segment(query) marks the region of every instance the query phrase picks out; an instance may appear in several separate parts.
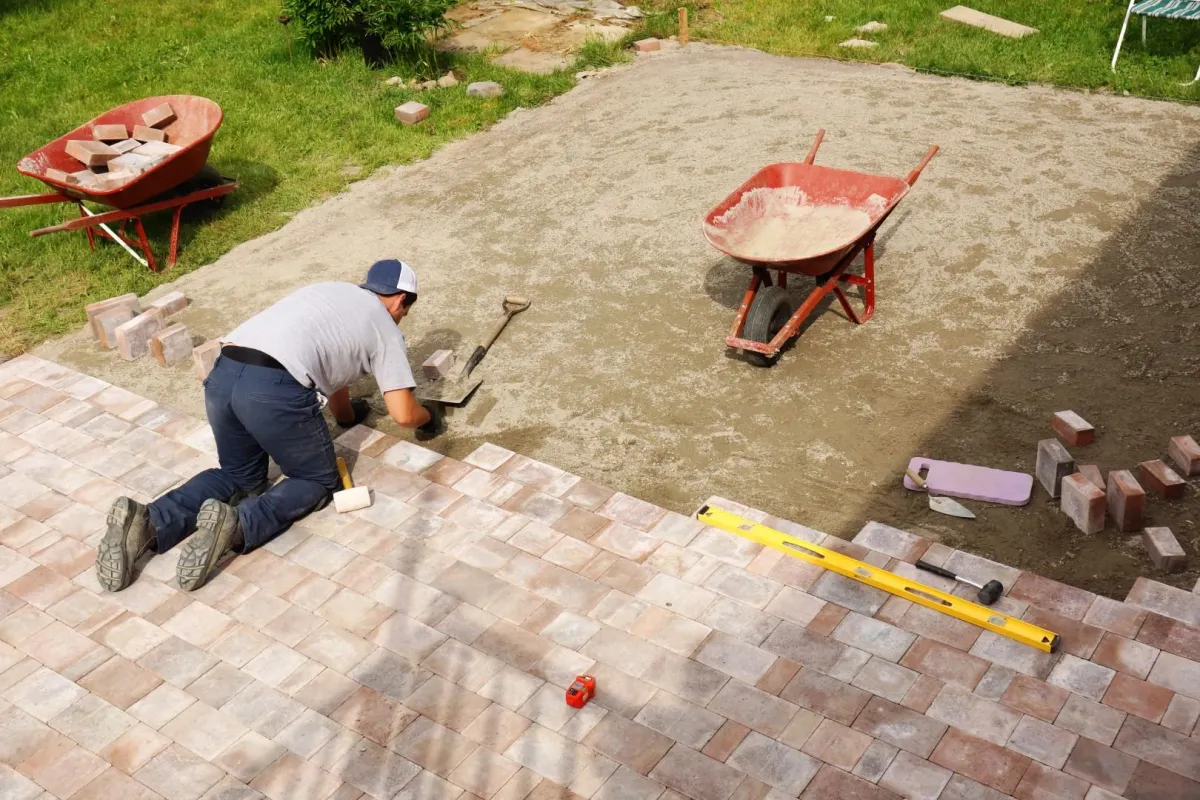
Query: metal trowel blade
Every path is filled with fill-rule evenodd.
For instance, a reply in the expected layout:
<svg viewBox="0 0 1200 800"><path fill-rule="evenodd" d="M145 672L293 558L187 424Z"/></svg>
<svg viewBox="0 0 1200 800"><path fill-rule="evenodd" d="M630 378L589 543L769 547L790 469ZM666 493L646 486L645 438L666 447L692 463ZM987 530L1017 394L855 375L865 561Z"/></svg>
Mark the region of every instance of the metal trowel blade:
<svg viewBox="0 0 1200 800"><path fill-rule="evenodd" d="M929 507L936 512L951 516L968 519L975 519L975 514L961 504L950 498L938 496L929 496Z"/></svg>
<svg viewBox="0 0 1200 800"><path fill-rule="evenodd" d="M465 377L456 376L444 378L418 390L417 395L418 400L438 402L448 405L460 405L466 401L484 380L469 375Z"/></svg>

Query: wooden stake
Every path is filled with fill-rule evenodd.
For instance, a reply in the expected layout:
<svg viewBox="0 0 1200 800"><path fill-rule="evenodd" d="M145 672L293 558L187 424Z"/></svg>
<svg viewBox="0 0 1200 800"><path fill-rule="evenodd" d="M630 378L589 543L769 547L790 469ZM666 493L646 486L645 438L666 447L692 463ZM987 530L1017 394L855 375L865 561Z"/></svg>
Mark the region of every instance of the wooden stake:
<svg viewBox="0 0 1200 800"><path fill-rule="evenodd" d="M681 47L687 45L689 41L688 16L688 12L686 8L678 8L678 41Z"/></svg>

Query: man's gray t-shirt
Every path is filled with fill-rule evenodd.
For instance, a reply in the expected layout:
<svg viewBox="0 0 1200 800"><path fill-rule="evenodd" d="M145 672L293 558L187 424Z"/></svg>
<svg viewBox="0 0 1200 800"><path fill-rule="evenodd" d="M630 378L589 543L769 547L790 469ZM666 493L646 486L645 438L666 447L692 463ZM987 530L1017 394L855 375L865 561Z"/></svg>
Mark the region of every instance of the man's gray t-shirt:
<svg viewBox="0 0 1200 800"><path fill-rule="evenodd" d="M374 374L381 393L415 386L404 337L376 294L344 281L315 284L299 289L245 322L221 340L228 343L261 351L279 361L297 381L328 396L368 373Z"/></svg>

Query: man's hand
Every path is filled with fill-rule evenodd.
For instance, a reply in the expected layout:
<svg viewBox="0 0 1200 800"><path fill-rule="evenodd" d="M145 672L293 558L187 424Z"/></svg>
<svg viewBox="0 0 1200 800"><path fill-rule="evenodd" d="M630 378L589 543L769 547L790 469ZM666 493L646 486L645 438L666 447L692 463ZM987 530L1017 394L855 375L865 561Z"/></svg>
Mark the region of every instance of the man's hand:
<svg viewBox="0 0 1200 800"><path fill-rule="evenodd" d="M369 415L370 411L370 407L367 401L361 398L350 399L349 404L353 413L353 418L346 421L339 420L338 425L344 429L350 429L364 422Z"/></svg>
<svg viewBox="0 0 1200 800"><path fill-rule="evenodd" d="M341 428L346 429L351 428L363 422L369 414L370 407L365 400L361 399L350 400L349 389L345 387L330 395L328 399L328 408Z"/></svg>
<svg viewBox="0 0 1200 800"><path fill-rule="evenodd" d="M422 406L429 414L430 420L416 429L416 439L425 441L434 438L445 431L445 421L444 408L440 403L430 402Z"/></svg>

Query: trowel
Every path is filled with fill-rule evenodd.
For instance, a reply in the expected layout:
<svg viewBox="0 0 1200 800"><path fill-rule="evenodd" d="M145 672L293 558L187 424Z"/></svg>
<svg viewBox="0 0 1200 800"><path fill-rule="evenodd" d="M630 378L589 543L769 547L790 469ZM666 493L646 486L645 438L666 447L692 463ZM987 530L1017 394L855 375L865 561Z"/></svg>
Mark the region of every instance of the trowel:
<svg viewBox="0 0 1200 800"><path fill-rule="evenodd" d="M490 347L503 330L511 318L530 306L531 301L523 297L515 296L505 296L502 305L504 316L493 328L489 335L481 344L477 345L457 376L451 375L440 379L430 385L418 390L417 394L418 400L457 406L463 404L483 381L483 378L474 378L470 375L487 353Z"/></svg>
<svg viewBox="0 0 1200 800"><path fill-rule="evenodd" d="M968 519L975 519L975 514L956 501L946 497L928 494L929 509L941 514ZM928 491L926 481L911 469L906 469L905 473L912 482L921 490Z"/></svg>

